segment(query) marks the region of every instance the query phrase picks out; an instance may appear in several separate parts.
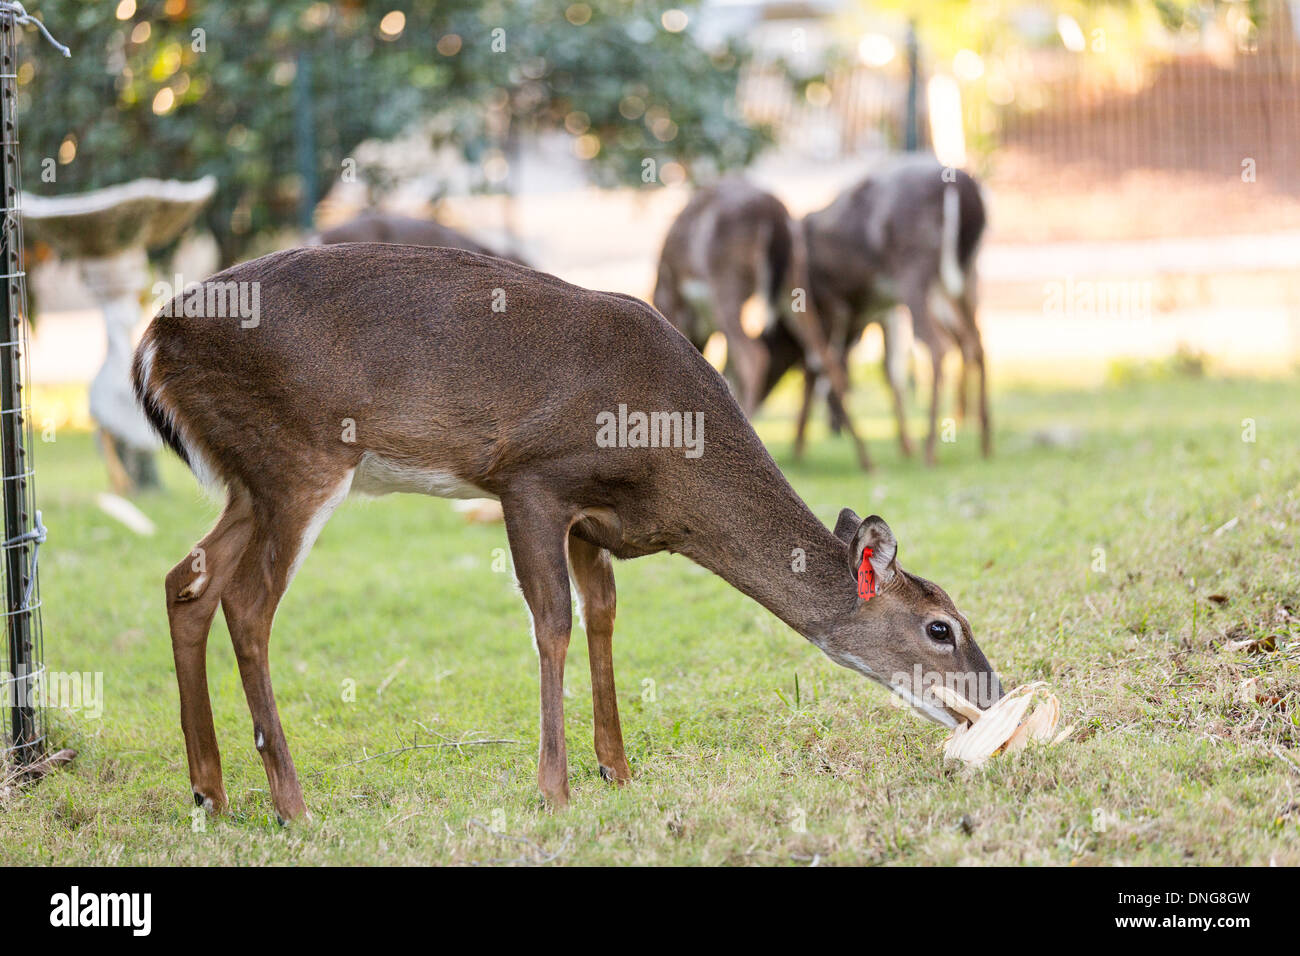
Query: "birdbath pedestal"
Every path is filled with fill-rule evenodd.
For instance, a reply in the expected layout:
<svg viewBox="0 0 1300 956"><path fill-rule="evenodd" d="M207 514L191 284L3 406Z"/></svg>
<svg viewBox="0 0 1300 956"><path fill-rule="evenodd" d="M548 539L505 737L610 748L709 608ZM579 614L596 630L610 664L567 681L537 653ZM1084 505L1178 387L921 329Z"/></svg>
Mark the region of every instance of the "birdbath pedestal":
<svg viewBox="0 0 1300 956"><path fill-rule="evenodd" d="M47 198L23 193L22 204L25 231L28 237L46 242L65 258L79 260L82 279L102 309L107 335L107 349L104 362L90 385L89 410L100 431L100 442L114 488L122 493L159 484L154 456L160 442L137 404L131 383L132 333L141 316L141 295L148 288L149 277L146 250L169 243L191 224L216 190L214 176L191 182L140 179L122 185L71 195Z"/></svg>

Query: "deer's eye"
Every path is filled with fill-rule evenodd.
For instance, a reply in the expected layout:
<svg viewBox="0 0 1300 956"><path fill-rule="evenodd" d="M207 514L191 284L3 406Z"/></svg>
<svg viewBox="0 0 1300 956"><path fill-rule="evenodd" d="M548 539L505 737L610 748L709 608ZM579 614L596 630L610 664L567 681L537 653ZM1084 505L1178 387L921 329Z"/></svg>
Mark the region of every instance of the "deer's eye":
<svg viewBox="0 0 1300 956"><path fill-rule="evenodd" d="M940 642L948 642L952 641L953 637L950 626L945 622L941 621L934 621L928 624L927 629L928 636L933 640Z"/></svg>

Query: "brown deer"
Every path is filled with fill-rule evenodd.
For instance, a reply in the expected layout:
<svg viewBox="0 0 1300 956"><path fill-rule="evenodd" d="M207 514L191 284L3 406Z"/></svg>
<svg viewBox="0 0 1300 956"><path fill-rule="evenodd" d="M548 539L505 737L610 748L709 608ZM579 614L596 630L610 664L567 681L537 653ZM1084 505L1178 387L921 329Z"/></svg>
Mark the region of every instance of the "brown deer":
<svg viewBox="0 0 1300 956"><path fill-rule="evenodd" d="M209 626L220 603L228 624L275 810L283 821L305 813L304 800L272 692L267 648L275 609L328 518L349 493L497 497L502 505L516 575L531 616L540 665L540 791L553 807L569 799L562 680L572 620L570 581L577 589L590 652L596 753L602 776L622 784L630 778L617 709L612 658L615 588L611 556L626 559L662 551L682 553L757 601L839 663L891 688L924 715L949 726L956 718L925 689L940 680L987 706L1002 691L965 618L942 589L900 568L894 534L882 519L841 511L834 532L820 522L791 488L733 399L723 378L655 310L633 297L585 290L508 261L452 249L360 243L291 249L238 265L211 278L203 286L257 283L261 314L253 321L170 305L154 317L136 353L133 374L137 396L159 433L202 480L225 486L226 508L210 533L166 575L165 590L191 783L196 803L217 814L227 806L207 686L205 656Z"/></svg>
<svg viewBox="0 0 1300 956"><path fill-rule="evenodd" d="M881 322L886 342L886 377L891 388L900 442L906 455L911 453L902 391L905 356L897 342L895 306L907 305L915 336L928 347L932 370L929 430L925 448L926 462L934 464L943 362L952 341L959 347L963 360L957 395L959 415L964 417L969 392L968 369L978 372L978 409L983 454L991 454L991 441L983 344L976 321L976 256L987 218L979 187L966 172L944 167L931 155L909 155L889 161L822 210L810 214L804 219L812 293L835 363L842 364L848 349L872 321ZM804 403L797 424L796 449L800 449L818 370L805 375ZM781 329L773 329L764 344L769 352L798 357L781 338ZM842 415L841 395L828 395L834 415ZM769 370L767 389L784 369Z"/></svg>
<svg viewBox="0 0 1300 956"><path fill-rule="evenodd" d="M765 394L764 385L771 359L764 338L750 338L741 323L742 306L757 294L768 308L768 330L778 327L798 348L801 363L815 372L825 367L830 388L842 408L848 379L842 362L831 362L822 324L810 299L806 251L795 222L778 198L742 179L732 177L698 190L672 223L662 248L653 300L655 307L702 352L713 331L722 331L727 341L728 364L735 372L739 402L746 415L752 417ZM867 448L846 416L844 423L853 441L862 468L872 469Z"/></svg>

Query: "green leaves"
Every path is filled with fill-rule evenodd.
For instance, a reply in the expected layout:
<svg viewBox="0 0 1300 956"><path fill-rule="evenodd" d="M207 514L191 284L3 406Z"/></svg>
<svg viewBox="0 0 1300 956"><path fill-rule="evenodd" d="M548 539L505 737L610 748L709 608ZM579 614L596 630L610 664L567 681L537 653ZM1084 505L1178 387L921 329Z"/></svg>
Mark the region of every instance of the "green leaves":
<svg viewBox="0 0 1300 956"><path fill-rule="evenodd" d="M301 223L340 174L343 163L364 139L395 137L422 116L442 115L451 140L471 163L516 152L522 139L539 131L567 128L597 182L641 185L644 160L680 164L685 173L748 164L766 139L735 116L734 102L742 51L703 49L688 31L670 33L660 23L671 2L612 2L569 6L523 0L483 4L468 0L395 0L382 6L297 0L140 0L127 20L117 20L118 4L80 0L42 0L39 13L75 54L71 60L46 55L35 43L23 43L23 60L31 67L20 82L24 170L29 188L48 194L75 192L146 176L187 179L211 172L219 179L218 195L204 216L228 263L246 254L258 233ZM75 159L57 165L55 182L41 181L41 160L56 155L68 136L77 144ZM395 9L404 17L380 23Z"/></svg>

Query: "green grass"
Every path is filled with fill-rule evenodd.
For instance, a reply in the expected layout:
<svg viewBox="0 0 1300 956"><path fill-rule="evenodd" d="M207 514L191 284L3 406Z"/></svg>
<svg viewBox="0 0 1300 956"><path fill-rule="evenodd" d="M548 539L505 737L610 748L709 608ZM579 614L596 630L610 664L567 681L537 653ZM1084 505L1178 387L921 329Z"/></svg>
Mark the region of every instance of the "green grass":
<svg viewBox="0 0 1300 956"><path fill-rule="evenodd" d="M0 863L203 864L626 863L1300 864L1300 579L1295 538L1300 509L1300 393L1295 382L1169 379L1085 392L1022 388L996 394L997 457L984 462L965 427L934 470L898 458L881 392L872 384L857 391L881 466L871 478L857 473L846 441L818 434L806 462L789 460L789 404L780 404L760 426L797 489L828 523L843 505L886 516L899 538L902 564L944 585L972 622L981 645L1008 683L1048 679L1079 731L1067 744L995 760L978 771L945 767L939 752L944 731L890 705L882 690L834 664L755 604L685 559L662 555L617 565L620 599L615 654L626 744L636 781L620 791L600 781L592 749L590 688L583 632L575 626L566 681L572 807L547 813L535 793L537 676L525 613L510 574L493 571L494 550L506 547L501 526L467 526L445 502L406 496L348 504L334 517L280 608L271 647L279 707L314 819L284 830L275 824L227 632L219 617L210 642L210 682L232 813L195 831L162 594L162 576L208 528L217 511L173 458L165 463L166 492L139 501L160 528L153 538L137 538L95 508L105 475L88 436L69 433L38 447L39 494L51 536L41 555L47 663L52 670L104 672L104 715L51 711L53 738L81 753L71 766L0 804ZM351 761L438 737L510 739L516 743L413 750L349 765ZM1218 650L1225 637L1278 635L1277 652L1255 656ZM1079 429L1073 445L1039 443L1034 433L1063 425ZM1242 419L1256 420L1257 442L1242 442ZM1095 548L1104 548L1105 573L1094 571Z"/></svg>

